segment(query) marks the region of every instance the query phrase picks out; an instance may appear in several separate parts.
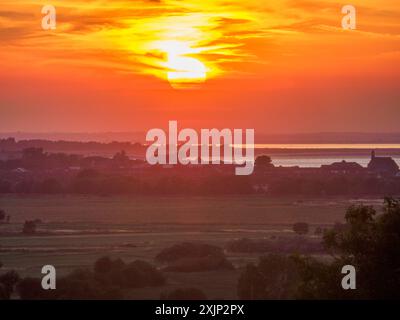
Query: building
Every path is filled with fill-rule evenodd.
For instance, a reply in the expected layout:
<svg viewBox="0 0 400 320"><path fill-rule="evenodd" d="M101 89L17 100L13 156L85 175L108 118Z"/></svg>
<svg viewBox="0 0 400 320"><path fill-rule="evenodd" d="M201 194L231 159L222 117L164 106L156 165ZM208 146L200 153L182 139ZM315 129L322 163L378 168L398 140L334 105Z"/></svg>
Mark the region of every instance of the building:
<svg viewBox="0 0 400 320"><path fill-rule="evenodd" d="M371 159L367 167L369 171L377 174L384 175L389 175L393 176L397 174L399 171L399 167L395 161L390 157L378 157L375 155L375 151L371 151Z"/></svg>
<svg viewBox="0 0 400 320"><path fill-rule="evenodd" d="M364 170L365 170L361 165L355 162L348 162L344 160L340 162L336 162L329 165L323 165L322 164L321 169L326 170L332 173L348 174L351 173L358 173Z"/></svg>

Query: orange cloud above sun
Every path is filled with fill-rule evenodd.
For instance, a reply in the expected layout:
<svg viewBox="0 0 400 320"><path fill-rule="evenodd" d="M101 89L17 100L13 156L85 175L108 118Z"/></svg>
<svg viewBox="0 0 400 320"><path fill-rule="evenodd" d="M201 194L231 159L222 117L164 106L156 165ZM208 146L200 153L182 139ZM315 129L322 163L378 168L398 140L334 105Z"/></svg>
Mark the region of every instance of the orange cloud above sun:
<svg viewBox="0 0 400 320"><path fill-rule="evenodd" d="M38 63L60 68L72 65L87 68L108 68L115 71L150 75L175 83L200 82L217 77L263 77L264 73L276 72L282 69L295 72L309 67L333 69L336 63L352 65L356 62L368 65L371 60L398 59L399 47L399 15L400 5L395 1L352 1L360 16L356 36L344 35L340 27L341 9L337 1L242 1L195 0L125 1L100 2L96 1L51 1L57 9L58 22L57 31L47 33L40 29L40 9L42 1L6 1L2 2L0 43L4 49L1 54L3 63L7 65ZM345 57L349 50L356 51L351 56L352 61Z"/></svg>

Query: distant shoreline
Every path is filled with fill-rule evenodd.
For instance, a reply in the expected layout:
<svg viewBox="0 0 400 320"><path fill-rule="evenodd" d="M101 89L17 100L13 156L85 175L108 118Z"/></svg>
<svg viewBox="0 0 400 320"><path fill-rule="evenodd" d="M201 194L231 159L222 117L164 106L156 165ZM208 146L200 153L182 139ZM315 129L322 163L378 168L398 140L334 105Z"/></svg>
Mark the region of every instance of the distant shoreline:
<svg viewBox="0 0 400 320"><path fill-rule="evenodd" d="M266 144L256 143L255 150L255 156L263 155L267 155L271 157L274 165L281 166L318 167L324 164L330 164L334 162L339 162L343 160L350 162L356 162L366 167L371 155L372 150L376 151L377 156L392 157L400 166L400 143L378 143L272 143ZM108 158L112 158L118 151L124 150L130 159L144 160L145 153L147 148L145 144L126 142L113 142L109 143L99 142L67 141L57 141L38 139L22 140L2 139L0 142L0 160L15 159L20 158L24 149L29 148L42 148L45 153L58 153L73 154L83 156L99 156Z"/></svg>
<svg viewBox="0 0 400 320"><path fill-rule="evenodd" d="M260 144L400 144L400 132L387 133L377 132L373 133L367 132L325 132L303 133L279 133L267 134L255 129L255 141ZM0 132L0 139L4 139L12 137L18 141L23 140L36 140L92 142L107 143L114 142L135 142L144 143L146 134L145 131L119 132L35 132L11 131L9 132Z"/></svg>

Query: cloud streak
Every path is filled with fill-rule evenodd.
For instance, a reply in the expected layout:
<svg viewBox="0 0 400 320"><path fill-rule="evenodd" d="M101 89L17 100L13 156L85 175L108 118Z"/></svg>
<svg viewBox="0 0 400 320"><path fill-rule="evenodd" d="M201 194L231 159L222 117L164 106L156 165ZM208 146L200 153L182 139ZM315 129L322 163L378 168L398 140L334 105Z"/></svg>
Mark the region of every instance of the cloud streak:
<svg viewBox="0 0 400 320"><path fill-rule="evenodd" d="M42 65L61 68L74 66L78 68L102 68L136 74L150 75L159 78L165 77L165 65L166 54L155 44L165 41L175 40L183 42L198 52L194 56L205 63L213 77L220 77L243 73L252 73L257 77L263 77L264 72L274 72L283 66L296 70L300 61L306 66L312 59L314 66L328 68L327 61L339 57L355 43L359 44L358 48L352 48L354 56L365 58L367 49L371 49L371 57L384 56L386 52L396 52L400 51L399 38L400 33L399 18L400 7L395 1L359 0L353 1L359 13L359 29L350 36L340 29L340 5L335 1L291 1L269 1L265 3L254 0L245 1L199 0L118 0L110 2L92 0L52 1L57 9L58 24L55 32L47 32L40 29L42 1L23 0L17 1L3 0L0 15L0 43L5 49L0 53L4 66L10 68L17 57L22 56L27 65L35 63L40 56ZM330 46L330 55L323 57L316 57L316 49ZM377 41L381 46L379 51L376 46Z"/></svg>

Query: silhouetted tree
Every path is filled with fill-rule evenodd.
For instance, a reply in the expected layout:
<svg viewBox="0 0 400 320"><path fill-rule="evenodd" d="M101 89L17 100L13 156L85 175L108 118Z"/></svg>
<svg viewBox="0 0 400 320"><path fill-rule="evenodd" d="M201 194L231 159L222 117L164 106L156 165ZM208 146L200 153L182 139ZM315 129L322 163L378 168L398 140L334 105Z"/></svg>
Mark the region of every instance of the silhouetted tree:
<svg viewBox="0 0 400 320"><path fill-rule="evenodd" d="M41 280L36 278L25 278L20 281L17 286L17 291L21 299L35 300L36 299L75 299L79 300L94 299L121 299L122 295L119 289L115 285L111 285L107 282L104 282L96 277L90 270L75 270L66 276L57 280L57 290L43 290L41 286Z"/></svg>
<svg viewBox="0 0 400 320"><path fill-rule="evenodd" d="M334 261L330 264L319 262L311 258L298 259L301 272L300 293L300 298L350 299L354 298L369 299L400 299L400 201L390 198L385 198L382 215L377 216L376 210L371 206L358 205L348 208L345 218L346 222L345 228L338 228L327 231L324 236L324 244L334 257ZM351 265L355 267L357 274L357 290L342 290L341 285L341 268L345 265Z"/></svg>
<svg viewBox="0 0 400 320"><path fill-rule="evenodd" d="M245 299L249 300L258 299L290 299L295 296L298 276L295 264L293 258L282 255L274 254L270 254L270 255L260 258L258 265L248 264L240 276L238 284L238 295L239 299Z"/></svg>
<svg viewBox="0 0 400 320"><path fill-rule="evenodd" d="M267 170L268 169L274 168L274 166L270 157L266 155L261 155L256 158L254 163L255 167L255 172L263 172Z"/></svg>
<svg viewBox="0 0 400 320"><path fill-rule="evenodd" d="M17 290L22 299L123 299L123 290L134 288L153 286L160 286L165 283L165 279L161 272L148 263L143 261L137 260L131 263L127 264L120 259L112 259L108 257L102 257L95 262L93 266L93 270L87 269L78 269L57 280L57 290L42 290L40 279L32 278L25 278L18 283Z"/></svg>
<svg viewBox="0 0 400 320"><path fill-rule="evenodd" d="M108 257L104 257L97 259L94 265L94 271L97 273L106 273L112 271L113 263L113 261Z"/></svg>
<svg viewBox="0 0 400 320"><path fill-rule="evenodd" d="M269 156L265 155L260 155L262 156L258 156L255 161L255 166L259 168L264 167L264 168L268 168L273 167L272 163L272 159Z"/></svg>
<svg viewBox="0 0 400 320"><path fill-rule="evenodd" d="M124 279L126 288L136 288L150 286L150 287L157 286L161 286L165 284L165 279L162 273L149 263L139 260L133 262L126 265L122 272Z"/></svg>

